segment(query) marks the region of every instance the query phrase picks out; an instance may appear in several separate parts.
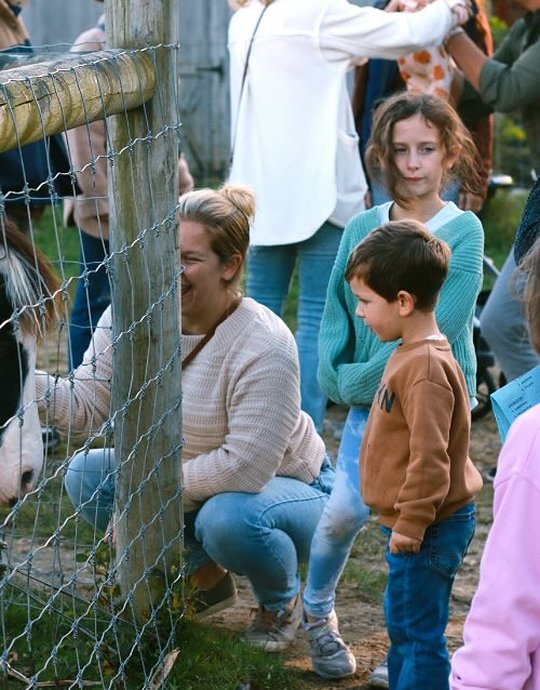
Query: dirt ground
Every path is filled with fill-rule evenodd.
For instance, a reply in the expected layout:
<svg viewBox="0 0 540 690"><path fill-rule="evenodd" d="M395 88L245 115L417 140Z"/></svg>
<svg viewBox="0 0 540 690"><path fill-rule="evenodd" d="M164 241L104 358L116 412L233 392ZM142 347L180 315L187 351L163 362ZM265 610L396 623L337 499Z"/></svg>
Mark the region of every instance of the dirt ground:
<svg viewBox="0 0 540 690"><path fill-rule="evenodd" d="M357 660L357 671L353 677L338 682L325 680L315 675L311 670L307 640L303 633L299 633L296 642L285 654L286 662L298 670L304 690L313 689L365 690L370 687L367 682L370 673L385 655L388 642L385 629L380 598L367 595L365 589L350 583L354 578L344 577L338 589L336 608L343 637L352 648ZM447 631L447 637L450 650L456 649L461 643L462 626L477 584L479 564L485 540L491 523L492 484L486 481L477 502L478 513L476 533L462 568L456 579L451 602L451 616ZM482 472L495 463L501 446L494 418L490 415L475 422L472 427L471 456L476 465ZM355 562L364 569L381 572L385 570L383 542L378 537L376 521L373 517L357 539L348 567L354 570ZM239 593L239 602L234 607L208 620L216 625L233 631L243 630L249 623L254 603L249 586L244 578L237 578ZM334 455L337 449L340 423L347 412L337 406L329 409L330 423L324 435L330 453ZM371 546L364 548L363 542L369 542ZM379 548L373 548L374 541L379 543Z"/></svg>

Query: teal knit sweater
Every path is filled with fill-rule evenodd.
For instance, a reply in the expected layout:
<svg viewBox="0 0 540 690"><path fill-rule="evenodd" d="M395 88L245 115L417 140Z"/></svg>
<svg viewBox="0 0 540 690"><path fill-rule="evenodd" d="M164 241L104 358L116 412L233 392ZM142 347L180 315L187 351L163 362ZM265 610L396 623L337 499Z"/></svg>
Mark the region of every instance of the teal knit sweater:
<svg viewBox="0 0 540 690"><path fill-rule="evenodd" d="M379 224L377 210L372 208L352 219L345 228L329 283L327 298L319 335L319 363L318 376L321 387L332 401L353 406L370 406L374 397L386 363L399 341L382 343L355 314L357 301L344 277L348 257L354 246ZM462 368L471 398L476 392L476 360L472 337L472 325L476 300L482 284L484 234L481 223L472 212L464 212L433 233L448 243L452 252L449 274L443 286L435 312L439 327L450 342L454 356Z"/></svg>

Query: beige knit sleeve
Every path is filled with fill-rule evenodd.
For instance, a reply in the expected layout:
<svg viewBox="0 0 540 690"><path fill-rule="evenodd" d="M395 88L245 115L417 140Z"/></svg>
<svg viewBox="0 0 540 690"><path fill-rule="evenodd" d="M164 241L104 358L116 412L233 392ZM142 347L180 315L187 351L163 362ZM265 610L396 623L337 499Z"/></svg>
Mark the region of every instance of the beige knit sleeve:
<svg viewBox="0 0 540 690"><path fill-rule="evenodd" d="M97 432L110 416L112 365L112 343L111 314L110 307L104 312L97 325L92 340L83 358L83 363L66 377L57 377L42 371L36 371L36 394L42 418L66 431L81 432Z"/></svg>

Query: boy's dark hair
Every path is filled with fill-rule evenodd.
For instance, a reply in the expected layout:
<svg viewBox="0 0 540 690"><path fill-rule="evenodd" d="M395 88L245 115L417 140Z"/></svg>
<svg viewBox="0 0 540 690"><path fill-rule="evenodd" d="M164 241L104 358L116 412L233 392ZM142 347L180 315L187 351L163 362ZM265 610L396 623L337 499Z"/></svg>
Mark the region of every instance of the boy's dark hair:
<svg viewBox="0 0 540 690"><path fill-rule="evenodd" d="M431 311L437 302L438 295L448 272L451 250L445 242L435 237L419 222L411 219L385 223L374 230L354 248L348 259L345 275L345 279L349 282L354 278L360 279L370 288L389 302L394 302L397 298L399 291L405 290L414 296L416 309L423 311Z"/></svg>

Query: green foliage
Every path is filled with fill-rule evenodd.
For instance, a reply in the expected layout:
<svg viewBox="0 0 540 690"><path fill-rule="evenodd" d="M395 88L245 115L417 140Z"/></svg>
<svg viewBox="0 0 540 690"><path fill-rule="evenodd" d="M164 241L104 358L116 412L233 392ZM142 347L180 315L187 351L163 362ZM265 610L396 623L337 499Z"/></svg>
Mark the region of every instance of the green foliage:
<svg viewBox="0 0 540 690"><path fill-rule="evenodd" d="M500 18L494 15L489 20L495 51L500 46L507 33L509 28L507 23Z"/></svg>
<svg viewBox="0 0 540 690"><path fill-rule="evenodd" d="M486 205L481 216L485 233L485 253L492 258L497 267L501 268L512 245L517 227L528 195L528 189L521 189L507 190L499 189Z"/></svg>
<svg viewBox="0 0 540 690"><path fill-rule="evenodd" d="M41 217L33 220L33 233L32 237L38 247L49 259L56 273L65 284L70 294L74 293L76 282L73 278L79 274L79 234L77 228L65 228L62 223L62 213L60 207L48 208Z"/></svg>
<svg viewBox="0 0 540 690"><path fill-rule="evenodd" d="M493 168L495 172L511 175L515 184L527 187L531 184L531 167L530 152L525 132L517 119L509 115L495 114L495 122L493 152Z"/></svg>

